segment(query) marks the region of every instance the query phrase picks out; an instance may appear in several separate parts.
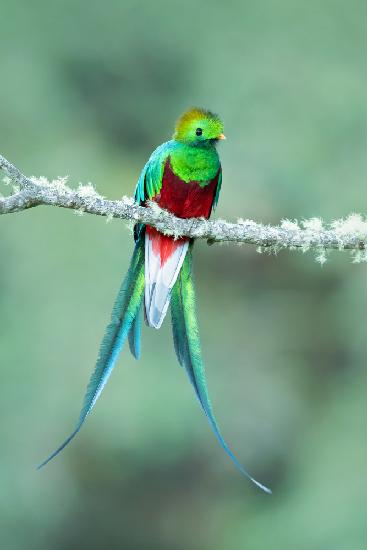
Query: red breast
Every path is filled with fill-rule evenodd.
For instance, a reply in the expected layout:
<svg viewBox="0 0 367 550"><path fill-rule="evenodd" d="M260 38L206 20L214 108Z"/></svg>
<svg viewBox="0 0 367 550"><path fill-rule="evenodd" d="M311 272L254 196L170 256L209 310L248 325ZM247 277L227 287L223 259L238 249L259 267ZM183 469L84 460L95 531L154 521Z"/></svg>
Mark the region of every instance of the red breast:
<svg viewBox="0 0 367 550"><path fill-rule="evenodd" d="M209 218L218 182L218 178L220 173L220 168L214 178L206 185L201 187L198 182L192 181L187 183L181 180L172 170L169 159L166 162L163 175L161 193L152 199L159 204L159 206L182 218L197 217L202 217Z"/></svg>

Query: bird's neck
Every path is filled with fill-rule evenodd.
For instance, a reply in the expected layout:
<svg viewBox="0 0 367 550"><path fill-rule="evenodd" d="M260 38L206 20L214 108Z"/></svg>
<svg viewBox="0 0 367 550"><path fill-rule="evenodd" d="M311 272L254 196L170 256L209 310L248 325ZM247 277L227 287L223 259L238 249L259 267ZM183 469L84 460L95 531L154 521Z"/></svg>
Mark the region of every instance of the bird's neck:
<svg viewBox="0 0 367 550"><path fill-rule="evenodd" d="M220 165L219 157L215 147L213 145L202 147L196 146L192 146L185 144L181 144L171 153L171 165L174 172L181 179L186 182L192 181L203 182L210 181L216 174Z"/></svg>

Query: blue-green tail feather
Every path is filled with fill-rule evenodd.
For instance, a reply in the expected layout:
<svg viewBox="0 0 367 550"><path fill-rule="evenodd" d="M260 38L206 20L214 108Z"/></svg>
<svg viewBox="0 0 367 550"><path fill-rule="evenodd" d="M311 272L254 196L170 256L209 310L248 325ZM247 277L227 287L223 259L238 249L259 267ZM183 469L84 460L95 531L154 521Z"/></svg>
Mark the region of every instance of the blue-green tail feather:
<svg viewBox="0 0 367 550"><path fill-rule="evenodd" d="M140 359L141 353L141 307L134 319L131 327L128 334L129 347L132 354L137 360Z"/></svg>
<svg viewBox="0 0 367 550"><path fill-rule="evenodd" d="M100 395L113 369L124 342L129 335L130 347L136 358L140 352L140 320L138 319L144 292L144 235L142 233L136 243L130 266L118 294L112 311L110 323L107 328L102 342L94 371L90 379L77 425L72 433L61 446L48 457L38 468L43 467L66 447L79 431L88 415L91 411Z"/></svg>
<svg viewBox="0 0 367 550"><path fill-rule="evenodd" d="M192 272L192 244L188 251L180 273L172 291L171 300L171 309L174 345L179 362L186 370L202 408L206 415L216 437L224 450L239 470L257 486L266 492L271 493L269 489L257 481L246 471L223 438L212 410L207 388L204 366L202 361L201 350L195 306L195 293Z"/></svg>

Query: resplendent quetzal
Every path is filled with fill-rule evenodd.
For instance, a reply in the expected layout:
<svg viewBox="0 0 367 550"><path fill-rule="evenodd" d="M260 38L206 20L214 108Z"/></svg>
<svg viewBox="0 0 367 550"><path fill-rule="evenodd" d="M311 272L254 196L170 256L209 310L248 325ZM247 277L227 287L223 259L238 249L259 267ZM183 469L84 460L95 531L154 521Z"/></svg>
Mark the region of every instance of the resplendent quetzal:
<svg viewBox="0 0 367 550"><path fill-rule="evenodd" d="M220 444L240 471L264 491L271 491L250 476L224 441L213 413L207 389L204 367L202 360L197 319L195 309L195 295L192 271L192 256L193 240L186 237L176 239L158 232L155 228L138 223L134 229L135 247L129 269L117 296L112 312L111 321L106 330L101 346L95 369L89 382L79 420L72 434L40 467L44 465L57 455L77 434L100 395L112 371L124 343L127 338L132 353L137 360L140 356L141 309L143 305L147 325L159 329L170 305L174 345L179 363L185 368L196 395ZM218 140L225 139L222 123L218 116L204 109L192 108L183 114L178 120L172 140L164 143L155 150L141 172L135 192L135 201L141 205L153 200L161 207L182 218L199 217L209 218L217 203L222 181L222 170L216 147Z"/></svg>

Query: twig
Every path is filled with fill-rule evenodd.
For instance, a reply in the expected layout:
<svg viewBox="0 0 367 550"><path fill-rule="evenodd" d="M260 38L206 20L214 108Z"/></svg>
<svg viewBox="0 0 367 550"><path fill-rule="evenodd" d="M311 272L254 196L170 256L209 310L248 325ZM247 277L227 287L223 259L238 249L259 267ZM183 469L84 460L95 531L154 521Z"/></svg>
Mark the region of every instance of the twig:
<svg viewBox="0 0 367 550"><path fill-rule="evenodd" d="M45 178L29 178L24 175L13 165L0 155L0 167L12 182L18 186L12 195L0 198L0 214L15 213L37 206L46 205L61 207L87 213L149 224L162 232L176 237L183 236L206 239L209 244L216 242L229 242L253 244L262 249L269 249L276 252L282 249L300 249L304 251L314 249L320 256L319 261L323 263L324 252L329 249L347 249L355 251L356 261L366 260L367 234L367 221L357 214L353 214L343 219L324 225L320 219L314 218L300 222L283 220L279 226L265 225L249 220L240 220L236 223L230 223L222 220L186 219L177 218L168 212L161 209L153 202L145 208L134 203L133 199L126 197L116 201L108 200L98 194L91 184L73 189L66 184L67 178L60 178L50 182Z"/></svg>

